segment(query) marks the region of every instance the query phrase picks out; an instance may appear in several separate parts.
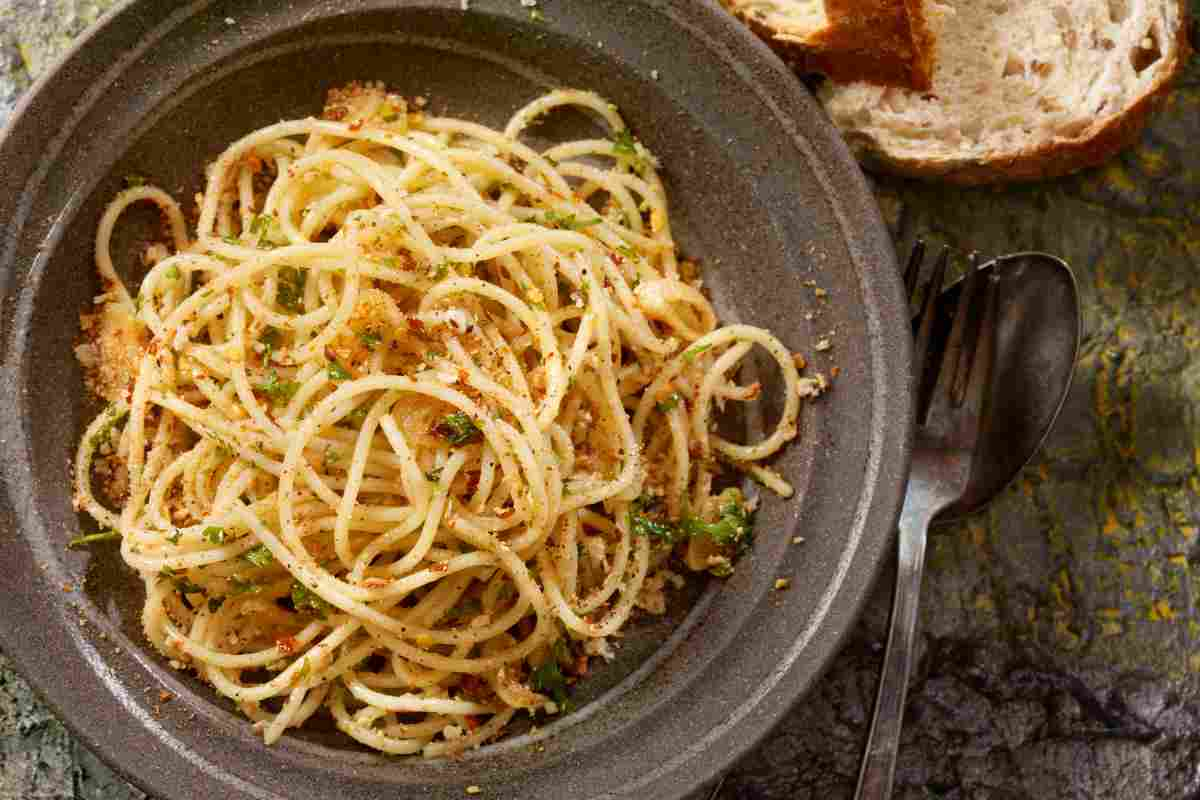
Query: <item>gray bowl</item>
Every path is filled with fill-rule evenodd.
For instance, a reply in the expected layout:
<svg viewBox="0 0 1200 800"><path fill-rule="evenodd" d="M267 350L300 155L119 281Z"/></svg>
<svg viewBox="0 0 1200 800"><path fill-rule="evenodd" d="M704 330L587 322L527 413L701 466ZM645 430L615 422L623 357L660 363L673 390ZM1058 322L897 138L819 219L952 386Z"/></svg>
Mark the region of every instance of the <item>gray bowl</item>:
<svg viewBox="0 0 1200 800"><path fill-rule="evenodd" d="M907 320L889 241L864 180L825 116L781 63L712 4L683 0L546 0L539 23L515 0L440 0L230 2L131 3L105 18L30 92L0 144L0 164L10 189L0 197L5 233L0 261L3 465L0 646L80 738L138 785L161 797L280 798L458 798L473 783L489 798L678 798L710 780L769 731L826 666L858 612L889 543L907 469L911 414ZM144 175L183 198L200 188L201 167L236 137L266 123L319 111L325 90L353 79L380 79L402 93L428 95L434 109L498 125L521 104L548 88L565 85L597 89L621 107L636 132L662 160L683 251L700 258L722 317L768 326L824 372L840 368L831 393L804 411L802 436L776 463L799 489L794 500L765 500L753 553L727 582L698 583L662 620L640 619L628 633L620 659L580 687L578 712L452 761L397 760L366 751L321 728L266 748L229 704L155 654L140 634L141 591L113 548L69 553L63 546L85 524L70 507L69 461L94 404L86 398L72 353L79 314L96 291L91 241L102 207L128 174ZM157 221L133 212L114 243L124 269L136 279L130 245ZM779 412L768 398L733 427L757 430ZM818 356L811 344L833 330L834 348ZM591 124L566 117L546 137ZM779 575L793 579L789 591L772 590Z"/></svg>

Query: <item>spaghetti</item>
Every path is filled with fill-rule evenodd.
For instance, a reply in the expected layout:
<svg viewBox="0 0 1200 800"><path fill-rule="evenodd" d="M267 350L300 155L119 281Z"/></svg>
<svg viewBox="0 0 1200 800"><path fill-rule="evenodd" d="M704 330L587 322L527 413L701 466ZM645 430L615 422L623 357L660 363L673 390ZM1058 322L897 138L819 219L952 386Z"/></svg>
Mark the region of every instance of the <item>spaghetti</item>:
<svg viewBox="0 0 1200 800"><path fill-rule="evenodd" d="M122 557L145 581L144 633L177 667L190 667L255 721L268 744L324 709L358 742L392 754L452 755L496 737L519 709L557 714L566 707L565 685L587 671L588 656L611 656L609 643L638 606L661 613L674 553L693 569L725 574L750 533L752 505L736 490L714 491L724 463L787 496L792 489L763 462L795 435L803 387L791 353L767 331L743 324L719 327L691 263L678 260L656 160L601 97L582 91L553 91L518 111L503 131L427 113L378 85L354 85L332 93L323 117L281 122L237 140L210 165L193 241L180 206L161 189L139 184L121 192L102 215L95 258L105 292L82 322L89 339L78 351L95 390L111 402L84 433L76 464L76 504L120 538ZM783 378L783 413L775 429L755 444L737 444L714 433L714 409L759 394L729 377L756 344L774 359ZM148 273L132 295L115 271L108 243L124 209L144 201L161 208L170 242L147 249ZM612 138L565 142L539 152L520 141L536 118L565 105L591 112L612 130Z"/></svg>

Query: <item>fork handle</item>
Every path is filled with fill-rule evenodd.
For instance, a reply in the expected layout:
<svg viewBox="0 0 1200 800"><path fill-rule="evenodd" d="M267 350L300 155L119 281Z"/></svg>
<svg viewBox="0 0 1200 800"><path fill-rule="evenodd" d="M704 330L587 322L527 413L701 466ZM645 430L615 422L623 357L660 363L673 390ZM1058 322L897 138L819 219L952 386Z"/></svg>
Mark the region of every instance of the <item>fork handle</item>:
<svg viewBox="0 0 1200 800"><path fill-rule="evenodd" d="M856 800L888 800L891 794L901 731L907 687L914 651L917 618L928 527L940 507L936 507L927 493L910 484L899 522L899 554L893 606L888 640L872 723L858 783Z"/></svg>

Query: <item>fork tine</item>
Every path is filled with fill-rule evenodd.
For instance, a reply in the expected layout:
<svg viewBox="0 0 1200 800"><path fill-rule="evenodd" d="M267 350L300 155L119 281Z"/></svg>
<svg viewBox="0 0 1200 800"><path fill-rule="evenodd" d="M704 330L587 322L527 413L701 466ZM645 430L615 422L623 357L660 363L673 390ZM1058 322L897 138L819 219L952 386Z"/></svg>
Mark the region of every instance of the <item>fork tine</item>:
<svg viewBox="0 0 1200 800"><path fill-rule="evenodd" d="M960 400L962 406L968 413L970 428L968 433L972 441L977 440L990 387L995 355L995 342L998 312L997 308L998 280L994 274L983 278L986 286L983 292L984 305L975 342L968 381L961 391Z"/></svg>
<svg viewBox="0 0 1200 800"><path fill-rule="evenodd" d="M965 398L976 352L982 352L981 344L982 322L986 313L995 313L988 306L994 303L992 281L985 281L978 267L976 254L970 256L970 270L959 295L951 329L938 371L937 381L930 400L929 415L946 413L961 405ZM986 359L982 358L977 378L984 379L990 365L990 354ZM988 330L989 346L992 333Z"/></svg>
<svg viewBox="0 0 1200 800"><path fill-rule="evenodd" d="M934 374L929 369L929 349L936 318L937 299L941 292L949 259L949 247L944 247L938 257L931 276L924 289L924 295L921 309L918 315L917 328L914 346L914 362L916 373L917 404L917 420L919 424L924 421L927 410L929 393L926 387L930 382L929 377Z"/></svg>
<svg viewBox="0 0 1200 800"><path fill-rule="evenodd" d="M925 255L926 245L923 238L917 238L910 253L910 257L904 275L904 279L906 294L910 304L915 301L915 295L921 266Z"/></svg>

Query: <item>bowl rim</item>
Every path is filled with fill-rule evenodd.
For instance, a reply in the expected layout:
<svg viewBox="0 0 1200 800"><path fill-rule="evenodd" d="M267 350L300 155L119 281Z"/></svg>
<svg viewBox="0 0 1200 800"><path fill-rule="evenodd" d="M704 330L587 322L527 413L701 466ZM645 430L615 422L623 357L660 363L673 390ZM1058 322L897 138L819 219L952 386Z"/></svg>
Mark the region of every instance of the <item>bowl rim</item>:
<svg viewBox="0 0 1200 800"><path fill-rule="evenodd" d="M875 335L870 345L876 372L870 470L876 477L863 483L863 497L871 496L863 512L862 531L883 534L861 539L831 600L838 603L812 638L824 641L824 661L815 669L797 670L794 657L770 685L758 686L746 702L755 711L708 735L672 763L661 765L653 772L664 774L688 764L687 792L709 781L766 735L819 677L839 649L866 602L888 552L900 508L911 453L912 419L910 373L911 347L907 336L886 337L886 330L905 330L907 306L895 268L892 246L868 185L839 136L819 143L824 162L811 155L812 166L840 223L851 258L879 301L868 313ZM112 720L80 703L87 693L86 681L93 686L120 681L103 663L96 648L80 637L72 645L90 670L78 685L44 684L39 678L40 661L18 646L44 624L32 615L13 614L35 608L10 602L0 634L6 656L70 730L117 772L150 793L166 796L178 779L169 765L158 767L133 754L160 734L161 724L133 708L141 725L132 731L112 731ZM120 67L95 57L92 50L107 41L129 39L129 28L157 30L175 17L182 19L210 3L200 3L180 9L143 0L128 0L110 10L87 31L24 93L0 139L0 163L19 166L13 186L35 182L42 159L27 146L43 134L61 100L53 96L64 87L86 100L86 86ZM775 54L710 0L635 0L640 4L656 7L703 28L727 62L752 65L759 97L774 107L779 120L788 120L787 108L821 114L818 105ZM12 351L14 316L5 303L0 310L0 331L4 344L0 397L14 404L22 387L18 354ZM4 489L0 520L12 529L20 526L21 493L29 491L29 468L22 462L0 466ZM0 201L0 210L17 230L24 224L28 201ZM22 420L0 421L0 444L18 435ZM457 0L415 0L394 6L457 7ZM13 271L0 269L0 296L11 297ZM244 785L246 797L273 797L277 795ZM16 235L7 233L4 260L11 259ZM718 757L704 759L701 754L719 743L724 748ZM792 138L813 145L793 123ZM175 751L178 759L189 760L189 754Z"/></svg>

